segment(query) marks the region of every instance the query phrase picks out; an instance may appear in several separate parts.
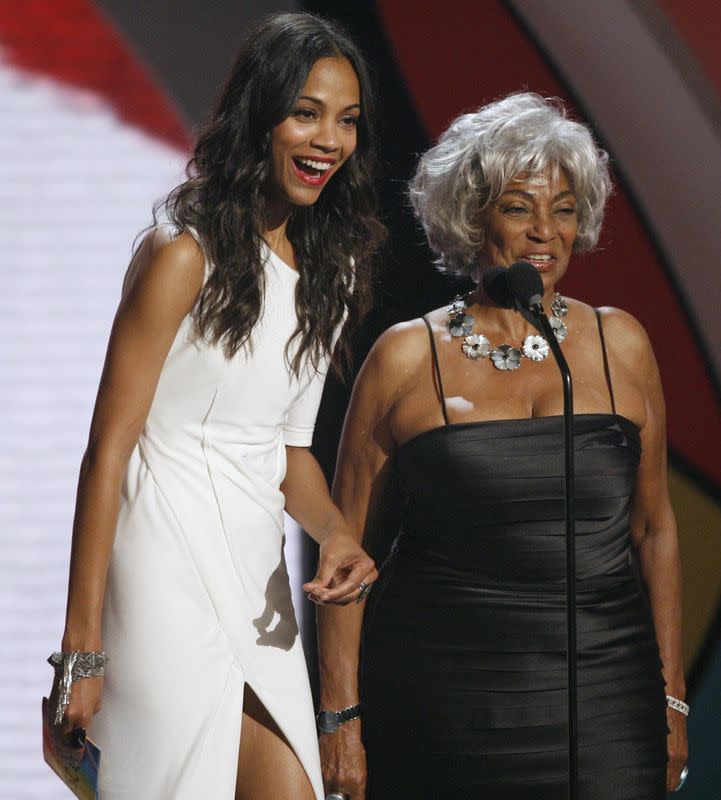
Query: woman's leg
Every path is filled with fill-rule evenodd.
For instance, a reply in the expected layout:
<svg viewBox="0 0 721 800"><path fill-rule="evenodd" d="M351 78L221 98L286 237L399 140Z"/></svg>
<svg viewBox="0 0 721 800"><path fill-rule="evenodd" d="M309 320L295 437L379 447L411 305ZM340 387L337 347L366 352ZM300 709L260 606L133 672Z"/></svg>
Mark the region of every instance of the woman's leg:
<svg viewBox="0 0 721 800"><path fill-rule="evenodd" d="M243 715L236 787L236 800L277 800L281 798L292 798L296 800L316 800L307 775L296 755L272 718L250 687L246 682L243 707Z"/></svg>

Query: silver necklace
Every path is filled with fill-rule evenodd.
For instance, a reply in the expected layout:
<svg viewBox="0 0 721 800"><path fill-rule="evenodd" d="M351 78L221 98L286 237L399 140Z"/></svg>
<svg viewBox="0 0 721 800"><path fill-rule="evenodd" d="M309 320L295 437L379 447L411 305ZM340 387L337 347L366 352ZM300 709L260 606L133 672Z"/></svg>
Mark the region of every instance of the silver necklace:
<svg viewBox="0 0 721 800"><path fill-rule="evenodd" d="M517 370L523 357L536 362L542 362L548 357L550 350L547 340L539 335L530 335L525 338L520 348L505 344L492 348L489 340L483 333L473 333L475 319L467 313L467 306L464 297L458 296L447 308L449 319L449 332L453 338L463 338L462 351L471 360L490 358L495 368L504 371ZM567 338L568 330L564 320L568 313L568 309L565 299L556 292L551 305L553 316L549 321L558 342L562 342Z"/></svg>

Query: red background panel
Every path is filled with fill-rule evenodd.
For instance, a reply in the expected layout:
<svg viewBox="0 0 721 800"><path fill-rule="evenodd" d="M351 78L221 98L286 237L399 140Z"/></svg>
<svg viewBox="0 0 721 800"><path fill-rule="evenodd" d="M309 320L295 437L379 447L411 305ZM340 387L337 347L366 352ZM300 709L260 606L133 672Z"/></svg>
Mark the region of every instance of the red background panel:
<svg viewBox="0 0 721 800"><path fill-rule="evenodd" d="M17 0L0 0L0 39L5 59L11 64L31 73L45 75L70 86L95 92L109 101L121 119L176 147L188 149L190 141L183 122L165 94L158 89L133 54L90 0L23 0L19 14Z"/></svg>
<svg viewBox="0 0 721 800"><path fill-rule="evenodd" d="M719 48L719 37L721 37L721 2L717 0L695 0L691 3L686 0L659 0L659 4L682 36L721 97L721 52Z"/></svg>
<svg viewBox="0 0 721 800"><path fill-rule="evenodd" d="M594 305L616 305L630 312L644 324L654 345L663 380L669 413L669 441L675 450L716 484L721 487L721 405L688 319L648 233L623 188L617 182L615 194L610 201L600 247L592 254L576 259L561 289ZM404 80L431 138L435 140L455 115L512 91L528 90L563 98L574 115L581 117L542 54L499 0L489 0L481 4L468 0L444 5L441 19L431 14L408 14L406 4L397 0L379 0L378 7ZM704 424L689 425L690 419Z"/></svg>

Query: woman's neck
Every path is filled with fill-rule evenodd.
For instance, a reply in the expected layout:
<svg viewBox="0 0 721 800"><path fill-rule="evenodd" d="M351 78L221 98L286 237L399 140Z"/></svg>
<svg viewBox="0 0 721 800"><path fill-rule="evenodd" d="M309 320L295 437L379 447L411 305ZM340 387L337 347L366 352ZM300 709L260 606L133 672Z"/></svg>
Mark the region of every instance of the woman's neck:
<svg viewBox="0 0 721 800"><path fill-rule="evenodd" d="M287 227L290 216L290 211L286 205L277 204L270 208L261 235L270 249L284 261L290 265L295 267L293 248L287 236Z"/></svg>
<svg viewBox="0 0 721 800"><path fill-rule="evenodd" d="M481 284L466 298L468 313L472 315L480 326L511 339L521 340L531 333L537 332L533 326L520 314L513 309L502 307L488 295ZM544 293L543 302L544 309L547 315L551 314L551 306L555 293L555 289L551 288Z"/></svg>

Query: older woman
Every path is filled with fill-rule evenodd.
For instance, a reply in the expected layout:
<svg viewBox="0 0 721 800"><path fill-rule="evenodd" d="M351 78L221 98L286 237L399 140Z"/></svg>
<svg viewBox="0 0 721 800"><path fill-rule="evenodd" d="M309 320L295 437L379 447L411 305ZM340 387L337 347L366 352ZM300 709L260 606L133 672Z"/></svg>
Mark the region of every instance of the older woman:
<svg viewBox="0 0 721 800"><path fill-rule="evenodd" d="M396 469L405 501L403 527L365 611L360 693L357 679L362 607L320 609L322 711L338 712L363 700L361 716L322 714L321 748L326 787L352 799L473 797L554 800L567 795L567 767L562 385L545 343L525 318L496 303L479 288L418 320L396 326L379 339L359 375L346 421L334 493L357 537L371 526L388 476ZM586 127L568 119L561 105L532 94L515 94L458 118L422 160L411 186L412 201L443 269L479 278L488 267L528 261L542 277L544 303L574 377L575 402L579 727L579 796L587 800L659 800L678 784L687 753L680 625L681 576L675 524L667 489L664 405L657 366L646 334L634 318L614 308L595 309L556 292L574 254L596 245L610 186L605 156Z"/></svg>

